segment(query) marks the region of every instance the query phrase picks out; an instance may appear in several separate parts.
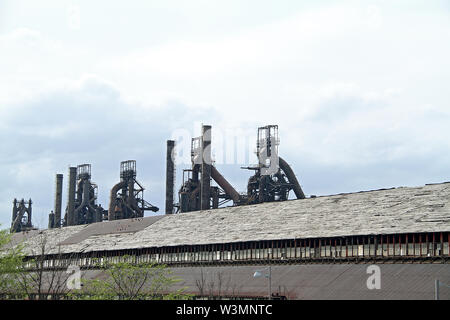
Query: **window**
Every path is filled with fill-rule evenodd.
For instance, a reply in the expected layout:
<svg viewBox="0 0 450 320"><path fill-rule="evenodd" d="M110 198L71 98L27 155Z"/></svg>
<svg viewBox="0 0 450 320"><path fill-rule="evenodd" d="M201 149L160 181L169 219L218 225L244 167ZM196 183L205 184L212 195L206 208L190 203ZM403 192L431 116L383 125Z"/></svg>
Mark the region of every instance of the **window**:
<svg viewBox="0 0 450 320"><path fill-rule="evenodd" d="M371 246L372 245L366 244L364 245L363 246L364 256L370 256L371 250L370 252Z"/></svg>
<svg viewBox="0 0 450 320"><path fill-rule="evenodd" d="M394 254L394 248L392 243L391 242L388 246L388 254L389 256L393 256Z"/></svg>
<svg viewBox="0 0 450 320"><path fill-rule="evenodd" d="M331 255L331 247L332 246L329 245L325 246L325 255L326 257L330 257Z"/></svg>
<svg viewBox="0 0 450 320"><path fill-rule="evenodd" d="M386 243L385 242L382 246L382 256L388 256L388 247Z"/></svg>
<svg viewBox="0 0 450 320"><path fill-rule="evenodd" d="M415 247L414 254L415 256L419 256L420 254L420 244L416 243L412 245Z"/></svg>
<svg viewBox="0 0 450 320"><path fill-rule="evenodd" d="M440 256L442 254L441 245L442 244L438 243L436 245L435 255L438 256Z"/></svg>
<svg viewBox="0 0 450 320"><path fill-rule="evenodd" d="M414 251L413 244L409 243L408 242L407 249L407 253L409 256L414 255Z"/></svg>
<svg viewBox="0 0 450 320"><path fill-rule="evenodd" d="M443 254L448 255L449 255L449 244L448 242L444 242L443 247Z"/></svg>
<svg viewBox="0 0 450 320"><path fill-rule="evenodd" d="M296 250L296 248L289 248L288 251L288 258L295 258Z"/></svg>
<svg viewBox="0 0 450 320"><path fill-rule="evenodd" d="M324 246L320 247L320 255L321 257L325 257L326 255L326 248L327 247Z"/></svg>
<svg viewBox="0 0 450 320"><path fill-rule="evenodd" d="M421 245L422 255L422 256L426 256L428 254L427 245L426 243L421 243L423 244L419 244Z"/></svg>

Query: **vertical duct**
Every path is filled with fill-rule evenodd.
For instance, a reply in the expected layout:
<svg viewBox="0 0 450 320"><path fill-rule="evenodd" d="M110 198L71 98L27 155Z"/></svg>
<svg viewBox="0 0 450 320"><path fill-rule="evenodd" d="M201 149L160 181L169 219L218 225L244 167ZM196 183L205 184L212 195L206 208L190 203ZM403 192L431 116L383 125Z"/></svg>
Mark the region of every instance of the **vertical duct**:
<svg viewBox="0 0 450 320"><path fill-rule="evenodd" d="M167 140L167 144L166 167L166 193L165 214L173 214L174 192L174 172L175 174L174 153L175 141L171 140Z"/></svg>
<svg viewBox="0 0 450 320"><path fill-rule="evenodd" d="M110 194L110 198L108 214L108 220L111 221L118 219L120 219L120 217L117 217L115 212L117 193L118 191L126 186L126 182L124 181L122 181L112 187Z"/></svg>
<svg viewBox="0 0 450 320"><path fill-rule="evenodd" d="M68 201L67 226L75 225L76 224L75 213L75 201L76 183L77 167L70 167L69 170L69 176L68 197Z"/></svg>
<svg viewBox="0 0 450 320"><path fill-rule="evenodd" d="M55 200L54 215L54 219L53 228L57 228L61 227L61 218L62 202L63 174L56 174L56 179Z"/></svg>
<svg viewBox="0 0 450 320"><path fill-rule="evenodd" d="M52 210L50 214L49 213L48 229L51 229L55 227L55 215Z"/></svg>
<svg viewBox="0 0 450 320"><path fill-rule="evenodd" d="M13 225L17 217L17 199L15 198L14 197L13 204L12 221L11 227L13 227Z"/></svg>
<svg viewBox="0 0 450 320"><path fill-rule="evenodd" d="M207 125L203 125L202 128L202 158L201 171L201 210L206 210L210 209L211 188L210 184L211 172L211 167L212 163L211 158L211 126Z"/></svg>
<svg viewBox="0 0 450 320"><path fill-rule="evenodd" d="M28 204L28 218L27 227L32 227L32 201L33 200L29 199Z"/></svg>

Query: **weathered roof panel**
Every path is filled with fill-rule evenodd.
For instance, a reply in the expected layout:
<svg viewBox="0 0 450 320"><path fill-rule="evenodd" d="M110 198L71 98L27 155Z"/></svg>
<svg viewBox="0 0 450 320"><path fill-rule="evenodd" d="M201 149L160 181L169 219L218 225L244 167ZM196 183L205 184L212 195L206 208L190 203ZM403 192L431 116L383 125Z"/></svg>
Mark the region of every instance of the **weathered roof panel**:
<svg viewBox="0 0 450 320"><path fill-rule="evenodd" d="M53 252L81 252L167 246L282 239L329 237L355 235L450 231L450 182L416 187L405 187L364 192L342 194L305 199L226 208L144 218L140 221L131 219L55 229L45 230L40 233L48 235ZM29 233L27 247L36 246L38 233Z"/></svg>

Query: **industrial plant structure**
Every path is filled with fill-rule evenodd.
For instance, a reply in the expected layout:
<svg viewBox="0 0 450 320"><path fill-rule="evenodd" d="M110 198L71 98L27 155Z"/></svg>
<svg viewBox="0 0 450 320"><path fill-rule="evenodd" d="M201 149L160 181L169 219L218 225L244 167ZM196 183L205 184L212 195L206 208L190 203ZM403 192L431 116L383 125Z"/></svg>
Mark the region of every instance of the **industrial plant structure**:
<svg viewBox="0 0 450 320"><path fill-rule="evenodd" d="M144 187L140 184L136 178L136 160L129 160L120 162L120 182L113 186L111 190L110 197L109 210L105 210L97 201L98 186L91 181L91 164L85 164L69 168L68 199L64 219L61 220L62 192L63 174L56 174L55 201L55 208L49 215L48 229L56 228L100 222L108 220L113 220L135 218L143 217L146 210L157 212L158 208L145 201L143 197Z"/></svg>
<svg viewBox="0 0 450 320"><path fill-rule="evenodd" d="M182 186L179 191L179 197L178 212L185 212L211 209L215 209L232 200L234 206L254 204L258 203L288 200L289 193L292 189L297 199L304 199L305 195L293 171L286 161L278 155L279 138L277 125L270 125L258 128L256 155L259 163L255 166L243 167L256 172L249 179L246 194L241 194L224 178L213 164L211 153L212 127L208 125L202 125L202 136L193 138L191 142L191 158L192 168L183 170ZM174 176L174 167L172 159L167 158L167 177ZM168 178L166 187L167 195L173 194L173 181ZM168 140L168 155L174 147L175 142ZM211 187L211 178L219 185ZM170 205L168 212L172 212Z"/></svg>
<svg viewBox="0 0 450 320"><path fill-rule="evenodd" d="M182 281L172 286L173 291L185 287L187 292L199 297L246 298L283 297L290 299L434 299L436 280L450 284L450 183L429 184L419 187L405 187L323 196L306 197L291 167L278 154L278 126L258 127L257 149L258 165L245 167L254 171L248 182L246 193L239 193L219 172L211 160L211 126L202 126L202 135L191 140L191 168L183 170L183 181L178 193L179 203L174 202L175 168L174 155L176 146L174 140L167 141L165 215L144 217L144 210L158 211L155 207L143 200L143 187L136 181L136 164L133 160L121 162L120 181L111 190L108 212L96 204L96 187L90 180L90 166L84 165L69 170L68 204L64 221L60 224L62 177L57 174L55 208L52 227L47 230L18 232L13 235L13 241L23 241L29 258L33 258L33 249L44 235L49 240L44 259L45 268L63 270L70 265L80 266L86 278L100 278L104 272L96 263L117 262L131 257L134 262L150 262L167 264ZM381 288L368 287L368 266L377 265L381 271ZM256 270L267 270L266 277L253 278ZM443 288L440 295L441 299L450 299L450 291ZM297 199L289 200L289 191L293 192ZM232 201L232 206L220 207L228 201Z"/></svg>
<svg viewBox="0 0 450 320"><path fill-rule="evenodd" d="M148 210L156 212L160 209L145 201L143 197L144 188L136 179L136 160L121 161L120 168L120 182L115 185L111 190L108 214L108 220L126 219L133 218L139 218L144 216L144 211Z"/></svg>
<svg viewBox="0 0 450 320"><path fill-rule="evenodd" d="M13 201L13 208L11 228L10 231L15 232L27 231L33 229L32 220L32 201L31 199L27 202L23 199L18 202L16 198Z"/></svg>

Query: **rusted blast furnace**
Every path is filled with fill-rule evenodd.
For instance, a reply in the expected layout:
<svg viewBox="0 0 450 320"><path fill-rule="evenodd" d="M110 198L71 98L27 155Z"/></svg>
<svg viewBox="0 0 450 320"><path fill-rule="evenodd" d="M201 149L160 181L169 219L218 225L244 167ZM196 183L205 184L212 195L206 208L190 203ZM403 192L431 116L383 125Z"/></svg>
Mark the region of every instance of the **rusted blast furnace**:
<svg viewBox="0 0 450 320"><path fill-rule="evenodd" d="M91 164L83 164L76 167L70 167L69 172L68 205L67 205L65 217L63 225L66 226L86 224L103 221L106 217L106 211L99 205L97 205L97 196L98 188L96 184L91 181Z"/></svg>
<svg viewBox="0 0 450 320"><path fill-rule="evenodd" d="M120 168L120 177L121 181L114 186L111 190L108 214L108 220L112 221L113 220L134 218L143 217L146 210L156 212L160 209L145 201L143 197L144 188L136 179L136 160L121 161Z"/></svg>
<svg viewBox="0 0 450 320"><path fill-rule="evenodd" d="M23 199L18 202L16 198L13 201L13 208L11 228L11 233L25 231L33 229L32 220L32 201L31 199L27 202Z"/></svg>
<svg viewBox="0 0 450 320"><path fill-rule="evenodd" d="M297 199L304 199L305 196L299 183L293 171L287 162L278 155L279 138L277 125L269 125L267 126L258 128L257 141L257 149L258 165L251 167L243 167L243 169L255 170L255 174L249 178L247 189L247 196L246 203L251 204L276 201L283 201L288 199L290 190L294 191Z"/></svg>
<svg viewBox="0 0 450 320"><path fill-rule="evenodd" d="M218 171L212 164L211 155L211 126L202 125L202 136L191 139L191 159L192 165L191 169L183 169L183 184L179 191L179 197L178 212L186 212L200 210L206 210L212 208L216 208L228 201L232 200L234 205L240 204L241 200L241 196L231 185ZM218 185L219 186L211 186L211 177Z"/></svg>

